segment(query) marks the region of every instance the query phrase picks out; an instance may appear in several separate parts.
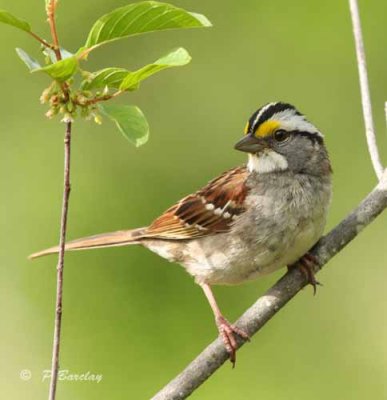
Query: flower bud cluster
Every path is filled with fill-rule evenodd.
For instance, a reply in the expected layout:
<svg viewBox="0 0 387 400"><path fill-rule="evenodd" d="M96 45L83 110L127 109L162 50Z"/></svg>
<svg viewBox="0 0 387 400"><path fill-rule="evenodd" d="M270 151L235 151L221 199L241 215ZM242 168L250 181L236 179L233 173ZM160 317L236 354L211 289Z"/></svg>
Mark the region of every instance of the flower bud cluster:
<svg viewBox="0 0 387 400"><path fill-rule="evenodd" d="M62 87L55 82L42 92L40 99L41 104L48 104L49 108L45 115L50 119L58 115L62 116L62 121L72 121L78 116L87 120L93 119L98 124L102 124L102 119L98 112L97 103L102 96L106 96L106 92L100 93L98 92L94 94L92 91L82 90L64 92Z"/></svg>

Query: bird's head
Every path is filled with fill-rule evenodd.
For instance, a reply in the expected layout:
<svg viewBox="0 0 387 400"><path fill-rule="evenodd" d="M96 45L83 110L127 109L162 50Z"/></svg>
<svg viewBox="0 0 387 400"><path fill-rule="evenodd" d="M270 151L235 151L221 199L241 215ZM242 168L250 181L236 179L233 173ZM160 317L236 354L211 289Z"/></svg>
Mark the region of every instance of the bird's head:
<svg viewBox="0 0 387 400"><path fill-rule="evenodd" d="M245 136L235 145L235 149L249 153L248 169L252 172L263 173L286 171L291 171L295 173L309 173L315 175L326 174L330 172L330 166L328 157L321 132L311 123L292 105L281 102L274 102L266 105L257 110L250 118L245 129Z"/></svg>

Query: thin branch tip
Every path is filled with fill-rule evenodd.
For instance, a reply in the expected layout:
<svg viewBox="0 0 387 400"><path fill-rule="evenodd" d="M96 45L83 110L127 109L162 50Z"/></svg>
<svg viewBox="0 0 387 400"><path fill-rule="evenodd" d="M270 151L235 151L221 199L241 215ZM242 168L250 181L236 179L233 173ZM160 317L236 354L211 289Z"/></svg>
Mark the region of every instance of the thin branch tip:
<svg viewBox="0 0 387 400"><path fill-rule="evenodd" d="M369 151L374 170L379 180L380 180L384 170L380 157L377 145L374 125L370 95L368 73L367 69L365 51L358 4L357 0L349 0L349 4L353 30L359 77L363 115L365 126L365 132Z"/></svg>

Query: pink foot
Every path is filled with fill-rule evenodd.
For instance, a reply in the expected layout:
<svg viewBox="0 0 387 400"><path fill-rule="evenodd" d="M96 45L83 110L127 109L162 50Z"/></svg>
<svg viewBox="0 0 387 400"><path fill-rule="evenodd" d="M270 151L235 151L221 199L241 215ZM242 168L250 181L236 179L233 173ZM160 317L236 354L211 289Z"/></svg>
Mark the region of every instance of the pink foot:
<svg viewBox="0 0 387 400"><path fill-rule="evenodd" d="M247 333L231 324L222 316L218 316L216 319L216 324L218 328L221 337L224 343L226 349L229 354L230 360L235 368L237 346L237 342L234 335L237 335L244 339L249 341L250 339Z"/></svg>

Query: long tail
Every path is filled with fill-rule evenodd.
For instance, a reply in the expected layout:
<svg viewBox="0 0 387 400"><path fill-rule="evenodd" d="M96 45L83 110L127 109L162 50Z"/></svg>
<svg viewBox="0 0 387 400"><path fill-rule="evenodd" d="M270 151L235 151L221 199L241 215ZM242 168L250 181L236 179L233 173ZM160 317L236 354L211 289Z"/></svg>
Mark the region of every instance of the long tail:
<svg viewBox="0 0 387 400"><path fill-rule="evenodd" d="M78 239L66 243L65 248L66 251L92 249L97 248L121 246L132 244L138 244L144 233L145 229L143 228L107 233L92 236ZM32 254L27 258L32 259L51 254L59 253L59 246L55 246Z"/></svg>

